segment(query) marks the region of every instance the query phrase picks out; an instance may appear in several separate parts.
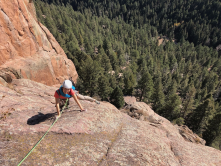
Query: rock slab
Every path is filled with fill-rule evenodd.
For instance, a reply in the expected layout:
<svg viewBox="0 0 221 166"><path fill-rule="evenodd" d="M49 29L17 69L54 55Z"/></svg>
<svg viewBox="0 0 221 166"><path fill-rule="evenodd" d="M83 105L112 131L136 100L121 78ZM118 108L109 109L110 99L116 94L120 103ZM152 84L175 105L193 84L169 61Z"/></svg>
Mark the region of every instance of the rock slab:
<svg viewBox="0 0 221 166"><path fill-rule="evenodd" d="M87 101L80 101L84 108L88 108L88 112L80 112L78 107L75 102L71 99L69 109L64 110L61 117L44 139L24 162L23 165L54 165L58 166L69 165L90 165L94 166L98 165L103 166L109 165L116 166L120 165L131 166L137 165L142 166L221 166L221 152L213 148L202 145L189 142L184 139L177 128L164 118L153 112L149 107L144 105L145 103L137 103L137 107L145 107L146 114L160 121L160 123L154 123L150 120L143 121L133 118L119 110L109 103L102 101L100 105ZM53 122L56 114L53 97L56 87L52 87L26 79L14 79L10 87L0 86L0 113L1 117L0 124L0 165L8 166L17 165L28 152L48 129Z"/></svg>

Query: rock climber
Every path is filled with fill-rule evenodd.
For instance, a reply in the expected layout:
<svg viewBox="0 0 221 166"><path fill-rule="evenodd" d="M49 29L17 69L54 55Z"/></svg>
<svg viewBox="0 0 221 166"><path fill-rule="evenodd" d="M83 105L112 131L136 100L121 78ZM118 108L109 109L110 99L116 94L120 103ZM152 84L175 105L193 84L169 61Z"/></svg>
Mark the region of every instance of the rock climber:
<svg viewBox="0 0 221 166"><path fill-rule="evenodd" d="M58 114L57 118L61 116L61 112L60 111L65 104L67 98L68 100L67 106L68 104L69 106L69 98L73 97L76 102L80 108L81 112L85 111L87 110L83 108L78 99L73 89L73 88L76 89L73 86L71 81L69 80L65 80L60 88L57 90L56 91L54 95L55 98L56 108Z"/></svg>

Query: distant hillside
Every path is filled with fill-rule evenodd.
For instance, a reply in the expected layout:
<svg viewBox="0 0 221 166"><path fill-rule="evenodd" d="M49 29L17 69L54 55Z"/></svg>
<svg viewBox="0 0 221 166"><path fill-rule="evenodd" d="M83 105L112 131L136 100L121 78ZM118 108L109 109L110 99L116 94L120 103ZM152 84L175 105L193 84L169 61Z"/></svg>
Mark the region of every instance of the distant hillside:
<svg viewBox="0 0 221 166"><path fill-rule="evenodd" d="M96 16L106 16L111 19L121 17L125 22L135 26L136 27L141 27L147 23L157 28L159 33L167 36L172 39L175 38L179 41L186 39L190 42L192 42L196 45L200 44L207 45L214 47L214 48L221 44L221 21L221 13L220 15L221 8L221 4L220 0L153 0L138 0L134 1L114 0L95 0L91 1L71 0L61 0L59 1L65 4L69 3L73 6L74 10L79 11L83 13L89 12ZM47 2L53 2L53 0L49 1Z"/></svg>

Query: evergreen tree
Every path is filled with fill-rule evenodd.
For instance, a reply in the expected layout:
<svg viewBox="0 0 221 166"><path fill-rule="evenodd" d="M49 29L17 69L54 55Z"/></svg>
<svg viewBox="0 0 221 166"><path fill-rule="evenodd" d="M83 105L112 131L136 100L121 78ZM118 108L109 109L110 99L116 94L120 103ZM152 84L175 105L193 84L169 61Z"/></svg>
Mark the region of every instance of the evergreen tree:
<svg viewBox="0 0 221 166"><path fill-rule="evenodd" d="M103 48L106 53L111 50L111 45L109 41L108 41L106 37L103 42Z"/></svg>
<svg viewBox="0 0 221 166"><path fill-rule="evenodd" d="M183 119L184 118L194 109L194 102L196 90L193 84L192 84L188 86L186 92L186 96L183 102L182 115Z"/></svg>
<svg viewBox="0 0 221 166"><path fill-rule="evenodd" d="M157 78L155 85L154 91L152 97L153 103L153 107L152 107L154 111L157 111L155 112L160 113L163 109L165 102L165 96L163 92L163 88L161 80L161 78Z"/></svg>
<svg viewBox="0 0 221 166"><path fill-rule="evenodd" d="M132 96L134 89L134 88L136 85L136 81L134 76L131 70L127 70L129 71L125 71L123 74L124 78L124 95L130 95Z"/></svg>
<svg viewBox="0 0 221 166"><path fill-rule="evenodd" d="M124 103L123 93L121 89L117 86L112 93L110 97L110 102L118 108L119 108L123 107Z"/></svg>
<svg viewBox="0 0 221 166"><path fill-rule="evenodd" d="M215 113L214 102L212 98L208 98L208 99L204 101L205 102L198 106L191 117L191 122L193 126L191 126L194 132L195 132L201 136L202 138L203 132L204 132L208 129L209 121L214 117Z"/></svg>
<svg viewBox="0 0 221 166"><path fill-rule="evenodd" d="M86 62L82 61L80 65L80 69L79 74L85 76L82 79L83 82L82 83L87 90L88 90L89 94L91 97L97 92L98 80L100 73L102 73L102 69L99 64L95 61L93 63L93 60L89 57L84 61Z"/></svg>
<svg viewBox="0 0 221 166"><path fill-rule="evenodd" d="M106 54L103 54L102 57L101 61L101 65L104 69L107 73L108 72L112 71L112 67L110 61L110 60Z"/></svg>
<svg viewBox="0 0 221 166"><path fill-rule="evenodd" d="M56 39L57 41L63 49L67 47L65 45L65 40L62 38L60 33L57 33L56 35Z"/></svg>
<svg viewBox="0 0 221 166"><path fill-rule="evenodd" d="M165 105L162 111L161 115L165 117L166 118L171 121L176 120L173 122L177 123L176 119L180 118L181 105L181 101L179 96L178 95L174 93L175 94L170 94L167 99L165 103Z"/></svg>
<svg viewBox="0 0 221 166"><path fill-rule="evenodd" d="M78 39L80 47L81 46L83 46L84 42L83 38L81 34L79 34L79 38Z"/></svg>
<svg viewBox="0 0 221 166"><path fill-rule="evenodd" d="M140 96L139 97L141 102L142 100L145 101L150 102L151 100L151 96L153 92L153 83L152 78L148 71L144 71L144 72L141 78L138 82L138 84L137 88L138 88L140 92Z"/></svg>
<svg viewBox="0 0 221 166"><path fill-rule="evenodd" d="M98 94L101 98L101 100L107 100L110 95L112 88L110 86L109 81L107 76L103 75L101 75L98 80Z"/></svg>
<svg viewBox="0 0 221 166"><path fill-rule="evenodd" d="M203 137L206 141L206 145L211 146L217 149L220 149L221 143L221 116L220 107L219 109L214 117L215 118L212 118L209 122L209 126L208 124L207 129L204 133L203 131Z"/></svg>
<svg viewBox="0 0 221 166"><path fill-rule="evenodd" d="M116 76L116 72L115 75L111 75L110 73L108 79L109 77L110 88L111 86L112 90L116 88L117 84L118 86L120 85L118 84L117 83Z"/></svg>

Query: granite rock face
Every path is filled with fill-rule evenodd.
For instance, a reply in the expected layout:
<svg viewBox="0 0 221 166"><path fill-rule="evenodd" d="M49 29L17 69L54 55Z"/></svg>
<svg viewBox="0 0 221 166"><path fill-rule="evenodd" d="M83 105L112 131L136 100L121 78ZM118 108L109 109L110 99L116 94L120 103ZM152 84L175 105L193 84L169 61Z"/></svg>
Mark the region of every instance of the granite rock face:
<svg viewBox="0 0 221 166"><path fill-rule="evenodd" d="M34 3L30 0L1 0L0 3L0 72L0 84L4 85L11 82L7 82L14 78L24 78L29 79L46 84L47 85L52 85L60 83L65 79L72 77L75 82L78 76L74 65L67 57L63 50L59 45L53 36L44 25L37 21L36 17Z"/></svg>
<svg viewBox="0 0 221 166"><path fill-rule="evenodd" d="M61 116L48 134L24 162L23 165L55 165L59 166L68 165L90 165L94 166L99 165L103 166L110 165L120 165L163 166L221 166L221 151L199 144L192 143L185 140L177 128L167 120L153 112L150 107L143 103L137 102L135 106L146 110L145 116L151 116L160 123L156 123L150 119L143 120L135 119L120 111L109 103L102 101L100 105L87 101L80 101L83 107L89 110L86 112L80 112L78 107L75 102L71 98L69 109L64 110ZM26 79L14 79L11 84L7 87L0 85L0 113L1 117L0 124L0 165L8 166L17 165L28 152L48 129L55 119L54 94L56 87L49 86Z"/></svg>

